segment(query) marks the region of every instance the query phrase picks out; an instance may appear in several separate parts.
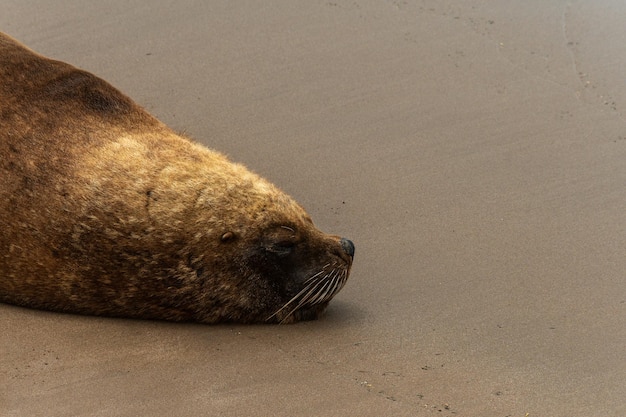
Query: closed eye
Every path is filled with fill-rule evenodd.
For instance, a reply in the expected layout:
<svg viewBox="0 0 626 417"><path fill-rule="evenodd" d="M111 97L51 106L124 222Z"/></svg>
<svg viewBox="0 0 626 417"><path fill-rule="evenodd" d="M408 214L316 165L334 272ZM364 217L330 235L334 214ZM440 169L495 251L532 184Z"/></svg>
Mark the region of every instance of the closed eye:
<svg viewBox="0 0 626 417"><path fill-rule="evenodd" d="M296 242L292 240L286 240L280 241L275 243L268 248L269 251L275 253L280 256L285 256L291 253L296 246Z"/></svg>
<svg viewBox="0 0 626 417"><path fill-rule="evenodd" d="M283 225L276 228L267 233L264 244L265 250L268 252L273 253L280 257L290 255L300 240L296 232L296 230L288 226Z"/></svg>

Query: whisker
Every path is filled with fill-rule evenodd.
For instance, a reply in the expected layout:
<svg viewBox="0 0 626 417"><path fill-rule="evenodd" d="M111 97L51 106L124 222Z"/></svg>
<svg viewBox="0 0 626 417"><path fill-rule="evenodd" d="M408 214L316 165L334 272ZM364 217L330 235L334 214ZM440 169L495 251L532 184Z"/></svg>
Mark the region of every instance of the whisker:
<svg viewBox="0 0 626 417"><path fill-rule="evenodd" d="M348 273L348 271L347 270L343 270L341 274L340 281L339 285L336 291L337 292L339 292L345 285L347 281Z"/></svg>
<svg viewBox="0 0 626 417"><path fill-rule="evenodd" d="M323 289L324 285L328 282L326 280L327 276L323 277L325 278L318 280L308 293L300 300L300 301L297 306L297 308L299 308L307 304L313 304L309 301L319 293L321 286Z"/></svg>
<svg viewBox="0 0 626 417"><path fill-rule="evenodd" d="M266 319L266 321L269 320L278 314L287 307L298 299L300 296L308 291L318 283L316 282L310 282L309 284L305 286L302 290L293 297L285 304L278 310ZM310 279L306 281L309 283Z"/></svg>
<svg viewBox="0 0 626 417"><path fill-rule="evenodd" d="M326 264L316 273L304 281L302 289L269 317L265 320L267 321L275 317L279 314L288 309L289 311L279 323L283 323L298 310L306 306L312 306L330 301L331 298L341 290L346 283L349 271L345 268L340 267L336 262Z"/></svg>
<svg viewBox="0 0 626 417"><path fill-rule="evenodd" d="M347 271L343 270L344 271L337 271L337 272L333 280L333 286L332 290L325 295L323 301L328 301L342 289L345 284L347 280Z"/></svg>
<svg viewBox="0 0 626 417"><path fill-rule="evenodd" d="M329 288L332 286L332 277L331 279L323 283L322 284L319 288L317 288L315 293L311 295L310 299L307 300L306 304L310 305L314 305L319 303L319 302L323 300L323 295L327 293Z"/></svg>
<svg viewBox="0 0 626 417"><path fill-rule="evenodd" d="M315 304L311 302L311 299L315 297L320 291L320 285L322 288L326 284L326 280L330 274L328 274L316 281L312 287L309 287L310 289L302 298L298 303L285 317L281 322L282 323L296 311L302 307L306 305L311 305Z"/></svg>
<svg viewBox="0 0 626 417"><path fill-rule="evenodd" d="M308 283L319 276L319 275L323 274L328 266L330 266L330 264L326 264L320 271L309 278L303 283L306 284Z"/></svg>
<svg viewBox="0 0 626 417"><path fill-rule="evenodd" d="M310 300L310 304L317 304L326 301L329 294L333 294L336 287L337 277L338 273L336 271L326 283L325 286L321 287L318 293Z"/></svg>
<svg viewBox="0 0 626 417"><path fill-rule="evenodd" d="M303 306L308 304L309 297L313 294L317 293L317 289L313 288L309 293L307 293L303 299L289 312L281 322L282 323L288 319L292 314ZM315 283L320 285L320 282Z"/></svg>
<svg viewBox="0 0 626 417"><path fill-rule="evenodd" d="M317 286L314 293L312 291L304 298L300 302L298 308L303 305L313 305L322 303L330 299L335 292L336 283L339 272L335 270L328 274L323 278L325 282L320 282L321 285Z"/></svg>

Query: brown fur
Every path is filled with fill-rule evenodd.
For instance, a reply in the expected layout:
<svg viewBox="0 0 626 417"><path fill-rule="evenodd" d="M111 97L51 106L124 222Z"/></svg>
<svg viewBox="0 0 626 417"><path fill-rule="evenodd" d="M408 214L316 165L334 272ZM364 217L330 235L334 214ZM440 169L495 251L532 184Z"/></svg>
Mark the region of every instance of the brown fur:
<svg viewBox="0 0 626 417"><path fill-rule="evenodd" d="M64 63L42 57L5 35L0 34L0 301L38 308L75 313L213 323L223 321L249 322L288 321L316 318L329 301L303 307L289 315L290 308L273 315L302 289L304 280L325 268L349 273L353 252L340 238L323 234L314 227L308 215L298 204L271 184L219 154L174 133L109 84L91 74Z"/></svg>

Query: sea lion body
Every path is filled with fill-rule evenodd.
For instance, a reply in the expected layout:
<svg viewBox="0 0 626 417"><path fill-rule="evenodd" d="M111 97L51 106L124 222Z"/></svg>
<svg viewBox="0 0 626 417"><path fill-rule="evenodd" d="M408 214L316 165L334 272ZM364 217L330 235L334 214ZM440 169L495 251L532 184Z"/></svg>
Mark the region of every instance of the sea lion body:
<svg viewBox="0 0 626 417"><path fill-rule="evenodd" d="M0 301L30 307L66 312L109 316L203 322L289 322L316 318L347 280L355 248L349 240L319 232L301 206L270 183L218 153L177 134L100 78L67 64L42 57L7 36L0 34Z"/></svg>

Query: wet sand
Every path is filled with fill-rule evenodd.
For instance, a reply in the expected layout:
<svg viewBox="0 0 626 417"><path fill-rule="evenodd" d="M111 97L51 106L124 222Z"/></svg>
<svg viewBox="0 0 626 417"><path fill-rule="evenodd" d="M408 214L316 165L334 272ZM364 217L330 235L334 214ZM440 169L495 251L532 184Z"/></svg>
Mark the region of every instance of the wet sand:
<svg viewBox="0 0 626 417"><path fill-rule="evenodd" d="M617 1L579 2L394 1L138 2L47 2L6 0L0 8L0 28L41 53L88 69L114 84L166 123L221 151L276 183L300 201L323 230L352 238L358 247L351 279L320 321L287 326L211 326L70 316L0 305L0 414L4 416L422 416L626 416L626 57L626 5Z"/></svg>

